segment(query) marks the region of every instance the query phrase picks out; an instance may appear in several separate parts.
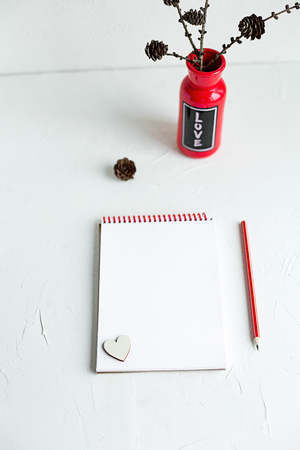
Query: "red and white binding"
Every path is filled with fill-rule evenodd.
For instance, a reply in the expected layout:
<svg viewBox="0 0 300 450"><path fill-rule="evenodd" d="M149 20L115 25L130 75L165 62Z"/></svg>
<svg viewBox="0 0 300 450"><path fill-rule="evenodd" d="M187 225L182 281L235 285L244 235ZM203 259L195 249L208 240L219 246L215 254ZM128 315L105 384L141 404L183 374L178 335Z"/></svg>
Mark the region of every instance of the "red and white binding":
<svg viewBox="0 0 300 450"><path fill-rule="evenodd" d="M102 223L106 224L106 223L110 224L123 223L132 223L163 222L199 221L205 221L209 220L204 212L200 213L186 214L179 214L157 215L149 215L127 216L104 216L102 219Z"/></svg>

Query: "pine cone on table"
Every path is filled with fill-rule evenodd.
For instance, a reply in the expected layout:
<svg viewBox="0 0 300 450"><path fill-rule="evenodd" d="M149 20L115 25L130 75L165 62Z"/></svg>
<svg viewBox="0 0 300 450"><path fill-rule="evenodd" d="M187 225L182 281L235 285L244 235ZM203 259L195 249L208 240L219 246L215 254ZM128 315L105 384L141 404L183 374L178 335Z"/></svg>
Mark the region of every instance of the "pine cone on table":
<svg viewBox="0 0 300 450"><path fill-rule="evenodd" d="M191 24L191 25L195 25L198 26L203 24L204 19L204 15L199 9L199 11L191 9L187 12L185 12L182 18L187 22Z"/></svg>
<svg viewBox="0 0 300 450"><path fill-rule="evenodd" d="M242 36L248 39L250 36L251 40L257 39L260 39L261 37L265 32L265 25L263 20L261 16L257 16L254 14L250 15L252 16L248 16L242 19L239 24L239 32L240 30Z"/></svg>
<svg viewBox="0 0 300 450"><path fill-rule="evenodd" d="M150 45L148 42L145 48L145 52L149 59L151 59L154 61L161 60L164 55L168 52L168 45L164 44L162 41L152 40L151 39Z"/></svg>
<svg viewBox="0 0 300 450"><path fill-rule="evenodd" d="M133 179L133 175L134 175L136 171L136 167L133 161L131 161L127 158L123 158L118 160L114 167L114 172L116 176L117 177L122 180L126 181L130 179Z"/></svg>

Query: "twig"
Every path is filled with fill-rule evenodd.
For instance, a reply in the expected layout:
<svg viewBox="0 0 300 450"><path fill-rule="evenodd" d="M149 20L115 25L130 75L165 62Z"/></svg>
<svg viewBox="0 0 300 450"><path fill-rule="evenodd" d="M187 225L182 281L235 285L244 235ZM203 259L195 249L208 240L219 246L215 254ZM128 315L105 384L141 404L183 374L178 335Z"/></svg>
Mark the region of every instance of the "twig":
<svg viewBox="0 0 300 450"><path fill-rule="evenodd" d="M223 44L223 48L222 51L215 55L213 59L208 62L205 66L204 69L206 69L222 55L226 53L229 48L236 42L240 44L242 43L241 39L243 36L241 35L235 38L233 37L231 37L231 42L227 45Z"/></svg>
<svg viewBox="0 0 300 450"><path fill-rule="evenodd" d="M287 4L284 10L278 13L272 12L270 16L263 20L264 22L268 20L273 18L277 20L279 15L288 12L286 13L291 13L291 10L295 8L298 9L300 9L300 5L297 1L294 6L290 7Z"/></svg>
<svg viewBox="0 0 300 450"><path fill-rule="evenodd" d="M166 56L172 56L180 59L181 60L185 60L193 64L198 63L199 65L200 61L201 60L197 59L192 60L187 57L182 56L174 52L172 53L166 53Z"/></svg>
<svg viewBox="0 0 300 450"><path fill-rule="evenodd" d="M245 37L241 33L241 35L235 38L231 37L231 43L227 45L223 44L223 48L221 52L220 52L210 61L206 64L204 68L205 70L222 55L225 54L228 49L236 42L240 44L242 43L241 38ZM287 13L291 13L291 10L295 8L300 10L300 6L299 2L296 2L294 6L290 7L288 6L290 5L286 5L285 9L281 11L278 13L272 12L270 16L265 19L263 19L263 23L270 19L274 18L274 19L278 20L280 14Z"/></svg>
<svg viewBox="0 0 300 450"><path fill-rule="evenodd" d="M204 40L205 28L207 12L208 6L209 8L208 0L206 0L204 8L201 8L203 12L204 16L203 18L202 25L200 40L200 71L204 70L203 69L203 57L204 53L203 49L204 45Z"/></svg>
<svg viewBox="0 0 300 450"><path fill-rule="evenodd" d="M183 19L181 10L178 3L177 5L176 3L176 7L178 11L179 17L180 17L179 22L181 22L185 30L185 36L188 37L189 40L194 50L199 59L200 56L199 51L195 45L193 41L191 36L193 36L189 32L185 23L184 19Z"/></svg>

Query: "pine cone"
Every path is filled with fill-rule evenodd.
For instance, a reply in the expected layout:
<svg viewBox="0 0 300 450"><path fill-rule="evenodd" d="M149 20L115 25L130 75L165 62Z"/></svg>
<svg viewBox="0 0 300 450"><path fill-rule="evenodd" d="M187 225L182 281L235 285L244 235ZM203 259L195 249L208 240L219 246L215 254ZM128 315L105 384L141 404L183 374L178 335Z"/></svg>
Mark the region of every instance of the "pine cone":
<svg viewBox="0 0 300 450"><path fill-rule="evenodd" d="M260 39L263 33L264 35L265 31L265 25L263 20L261 16L257 16L254 14L250 15L252 16L248 16L242 19L239 24L239 32L240 30L242 36L248 39L251 36L251 40L258 39Z"/></svg>
<svg viewBox="0 0 300 450"><path fill-rule="evenodd" d="M132 179L136 171L136 167L133 161L128 160L128 158L124 158L118 160L114 167L114 172L115 174L119 179L127 181L127 180Z"/></svg>
<svg viewBox="0 0 300 450"><path fill-rule="evenodd" d="M184 20L192 25L196 25L196 26L204 24L203 23L204 19L204 15L199 9L199 11L191 9L190 10L190 11L184 13L183 18Z"/></svg>
<svg viewBox="0 0 300 450"><path fill-rule="evenodd" d="M180 0L163 0L165 5L169 6L173 6L175 7L179 4Z"/></svg>
<svg viewBox="0 0 300 450"><path fill-rule="evenodd" d="M161 60L163 56L167 53L168 49L168 45L165 45L161 40L160 42L156 40L151 40L150 45L148 42L145 48L145 52L149 59L151 59L154 61Z"/></svg>

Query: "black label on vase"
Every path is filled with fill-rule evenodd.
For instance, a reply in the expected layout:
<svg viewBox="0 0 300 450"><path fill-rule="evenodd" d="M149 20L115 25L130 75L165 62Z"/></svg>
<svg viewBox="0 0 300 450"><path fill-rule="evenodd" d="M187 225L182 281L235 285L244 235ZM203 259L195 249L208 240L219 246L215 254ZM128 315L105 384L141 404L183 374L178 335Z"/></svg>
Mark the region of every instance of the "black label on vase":
<svg viewBox="0 0 300 450"><path fill-rule="evenodd" d="M204 109L193 107L184 102L183 103L182 134L182 145L186 148L192 151L199 152L208 151L214 148L215 143L215 139L217 118L218 106Z"/></svg>

